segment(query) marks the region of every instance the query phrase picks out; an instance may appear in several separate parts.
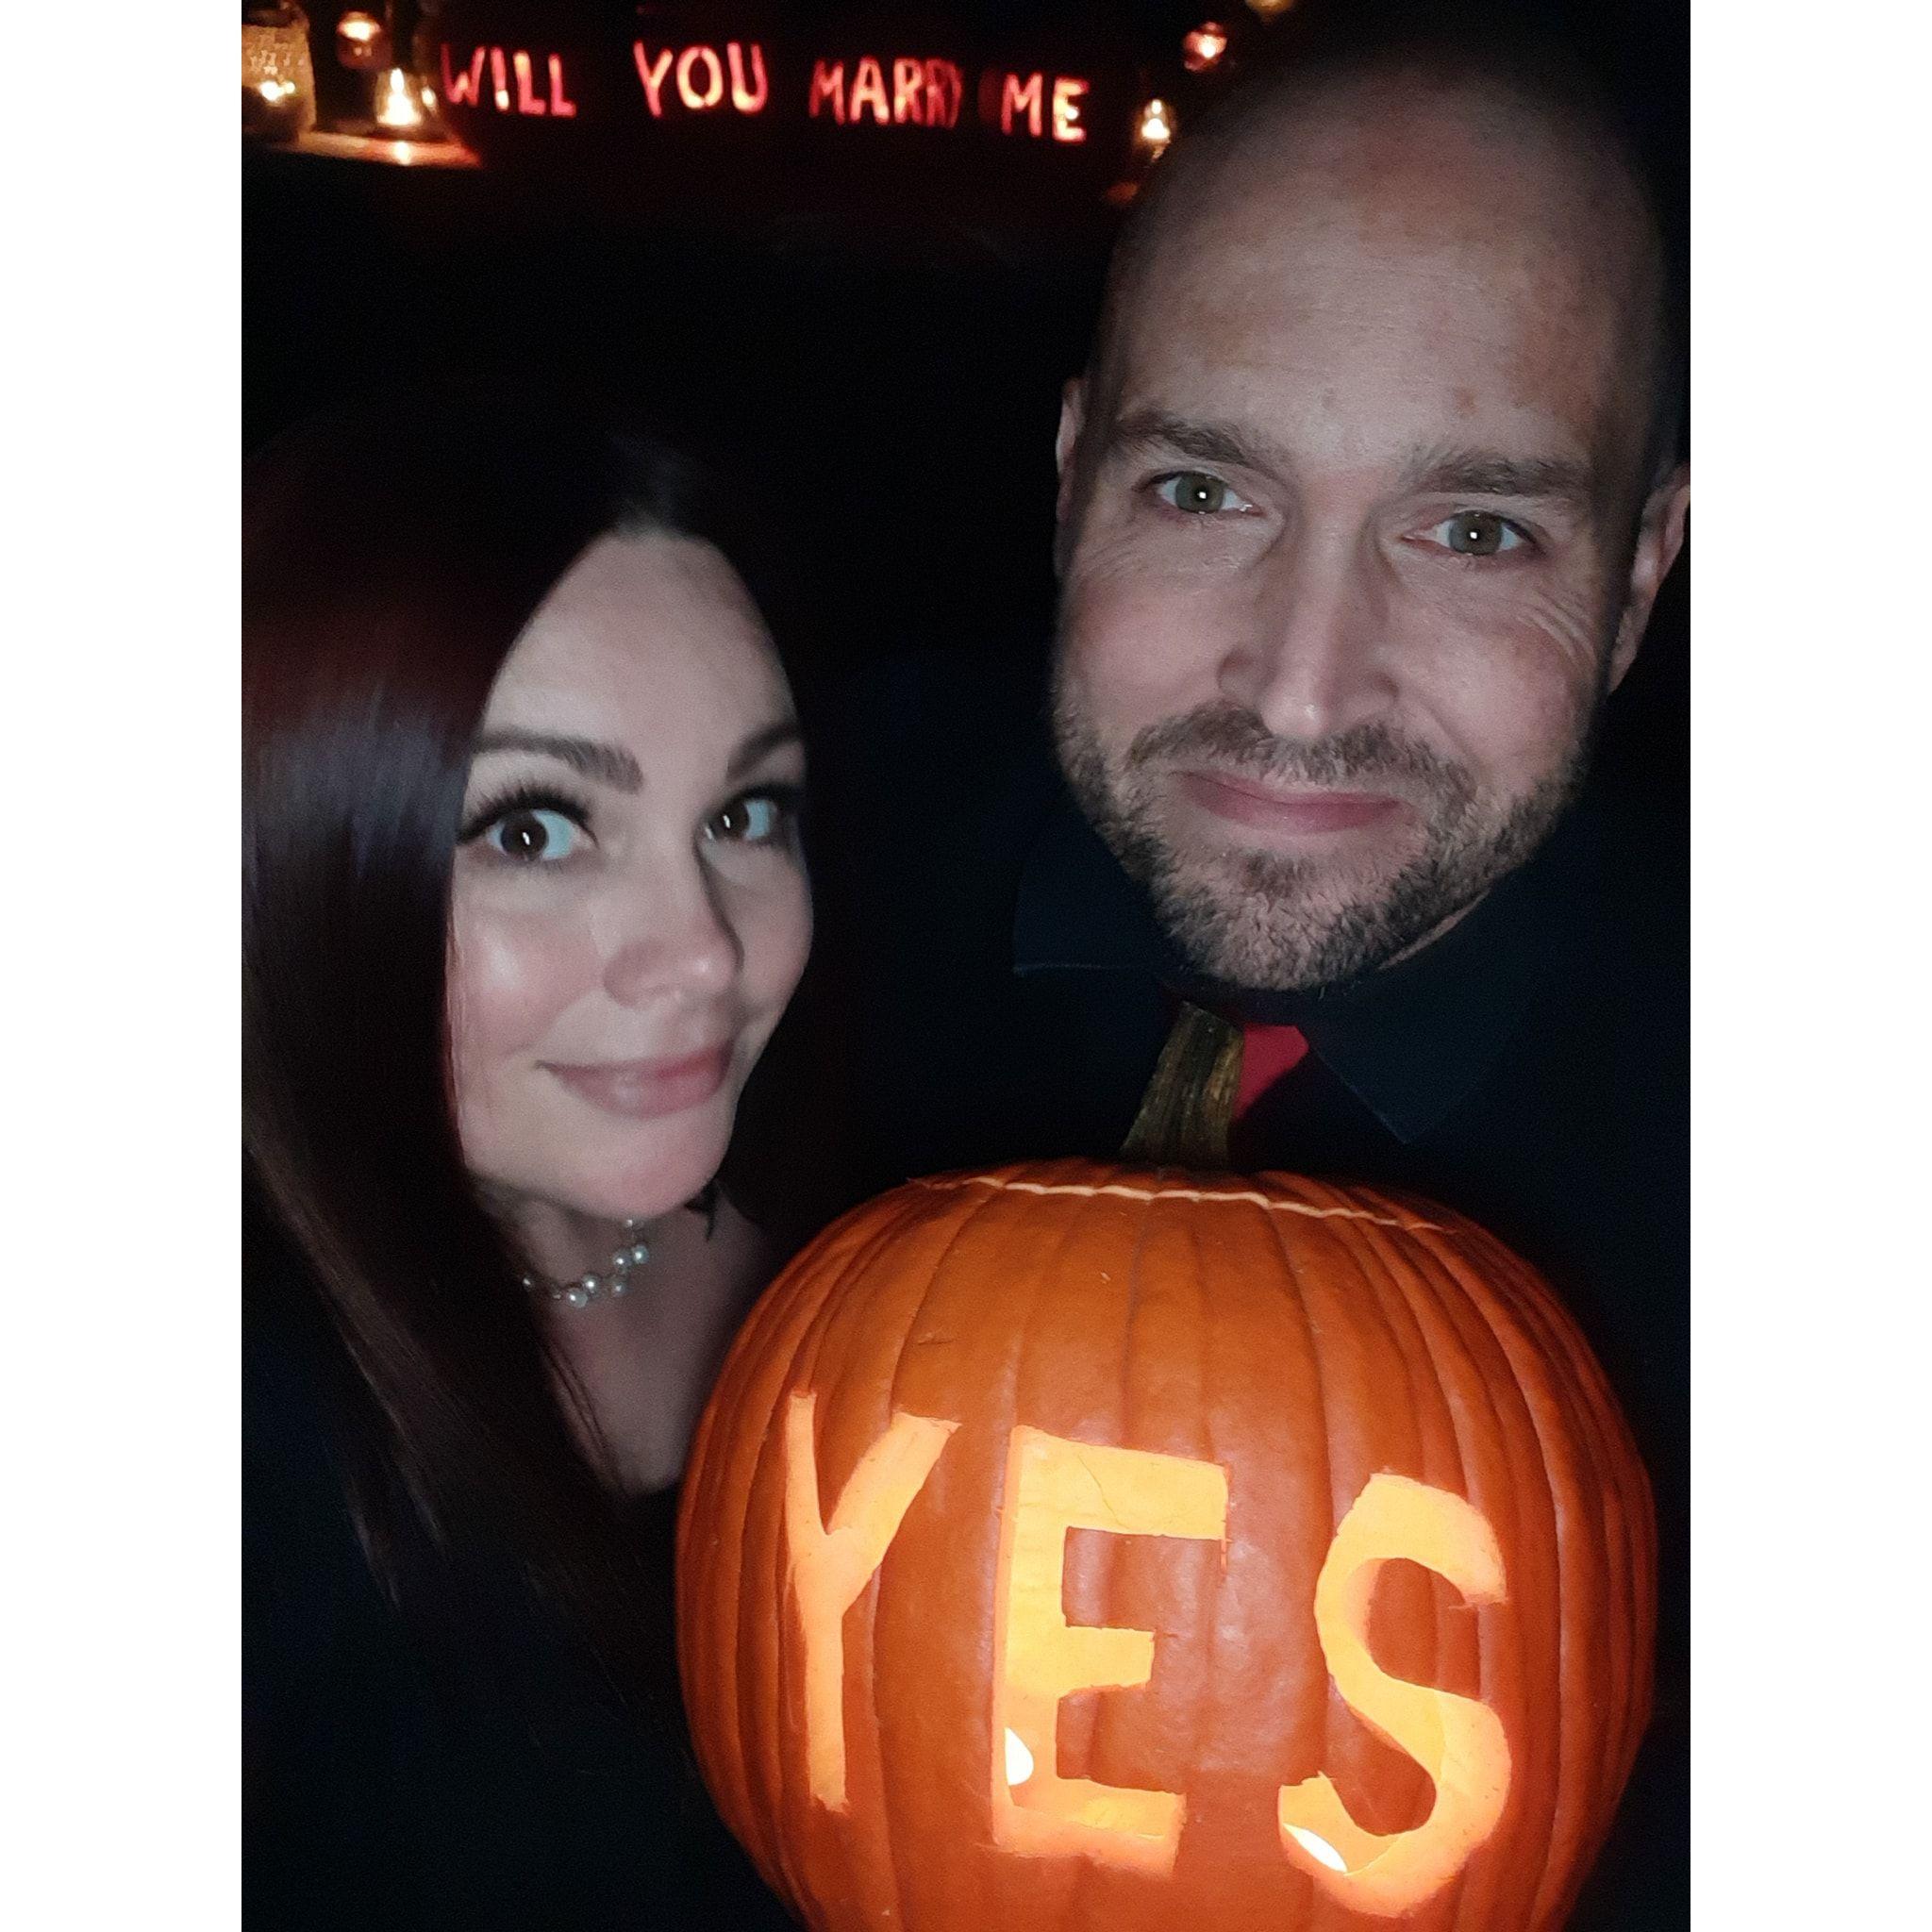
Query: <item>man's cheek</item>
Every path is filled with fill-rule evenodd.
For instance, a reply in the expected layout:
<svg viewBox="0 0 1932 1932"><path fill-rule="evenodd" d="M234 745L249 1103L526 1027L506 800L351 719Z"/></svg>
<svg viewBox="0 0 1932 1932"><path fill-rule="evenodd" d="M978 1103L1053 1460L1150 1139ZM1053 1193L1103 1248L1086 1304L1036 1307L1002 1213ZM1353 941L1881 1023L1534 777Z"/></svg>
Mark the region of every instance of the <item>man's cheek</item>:
<svg viewBox="0 0 1932 1932"><path fill-rule="evenodd" d="M1108 724L1122 726L1126 737L1145 724L1190 708L1210 693L1214 679L1213 617L1201 599L1166 594L1142 580L1122 580L1091 589L1074 610L1068 627L1069 665L1090 713L1110 739L1118 734Z"/></svg>

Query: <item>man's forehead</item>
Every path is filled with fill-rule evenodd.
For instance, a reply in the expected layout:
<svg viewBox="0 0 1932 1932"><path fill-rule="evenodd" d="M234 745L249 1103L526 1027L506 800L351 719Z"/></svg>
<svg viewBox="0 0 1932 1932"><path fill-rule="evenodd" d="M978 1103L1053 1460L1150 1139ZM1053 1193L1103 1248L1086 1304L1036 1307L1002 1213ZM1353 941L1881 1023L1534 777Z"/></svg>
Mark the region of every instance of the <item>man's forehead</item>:
<svg viewBox="0 0 1932 1932"><path fill-rule="evenodd" d="M1427 96L1407 115L1398 102L1371 97L1348 114L1336 102L1304 123L1283 113L1259 122L1198 167L1172 206L1158 214L1146 258L1151 293L1167 282L1258 276L1284 266L1356 263L1366 273L1466 258L1474 273L1596 291L1596 306L1614 305L1617 272L1634 269L1642 244L1642 212L1622 173L1524 117L1499 120L1474 100Z"/></svg>
<svg viewBox="0 0 1932 1932"><path fill-rule="evenodd" d="M1576 291L1518 273L1507 260L1472 261L1442 250L1420 257L1346 249L1278 255L1243 251L1217 276L1212 258L1184 268L1128 320L1111 395L1119 414L1145 410L1273 423L1283 437L1316 440L1352 428L1358 441L1391 446L1454 433L1461 421L1501 425L1516 418L1529 441L1570 441L1579 450L1594 442L1616 367L1616 330L1605 314L1579 302Z"/></svg>
<svg viewBox="0 0 1932 1932"><path fill-rule="evenodd" d="M1631 278L1616 274L1617 239L1587 211L1589 183L1552 186L1525 165L1537 157L1519 145L1508 158L1487 125L1440 107L1396 129L1345 120L1289 130L1271 147L1255 129L1200 175L1147 249L1116 322L1114 392L1123 412L1155 406L1187 413L1357 410L1371 395L1385 419L1409 409L1419 437L1453 430L1444 413L1536 413L1570 429L1577 448L1597 444L1623 399Z"/></svg>

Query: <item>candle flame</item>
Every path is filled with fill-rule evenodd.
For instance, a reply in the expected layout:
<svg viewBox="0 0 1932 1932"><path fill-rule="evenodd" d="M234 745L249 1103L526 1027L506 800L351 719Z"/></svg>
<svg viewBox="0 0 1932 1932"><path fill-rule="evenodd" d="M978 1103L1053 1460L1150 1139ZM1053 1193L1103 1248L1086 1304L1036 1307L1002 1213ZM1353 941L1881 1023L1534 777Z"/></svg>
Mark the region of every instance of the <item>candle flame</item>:
<svg viewBox="0 0 1932 1932"><path fill-rule="evenodd" d="M382 125L391 127L414 127L423 121L423 110L411 93L408 78L401 69L391 69L387 77L385 91L378 105L376 118Z"/></svg>
<svg viewBox="0 0 1932 1932"><path fill-rule="evenodd" d="M1183 38L1184 63L1190 72L1204 72L1216 65L1228 47L1229 40L1225 29L1217 23L1209 20Z"/></svg>
<svg viewBox="0 0 1932 1932"><path fill-rule="evenodd" d="M1171 142L1174 132L1172 117L1167 105L1158 97L1147 102L1142 109L1139 128L1139 140L1158 153Z"/></svg>
<svg viewBox="0 0 1932 1932"><path fill-rule="evenodd" d="M1288 1829L1296 1841L1314 1858L1328 1868L1338 1872L1347 1872L1346 1862L1340 1853L1324 1839L1312 1831L1299 1826L1290 1825Z"/></svg>

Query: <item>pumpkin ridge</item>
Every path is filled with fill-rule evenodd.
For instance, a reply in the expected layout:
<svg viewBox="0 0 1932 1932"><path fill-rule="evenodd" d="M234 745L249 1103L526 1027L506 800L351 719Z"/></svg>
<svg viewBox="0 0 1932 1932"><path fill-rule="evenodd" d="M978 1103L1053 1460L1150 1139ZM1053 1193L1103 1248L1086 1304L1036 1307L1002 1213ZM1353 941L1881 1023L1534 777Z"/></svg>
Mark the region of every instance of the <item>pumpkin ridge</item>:
<svg viewBox="0 0 1932 1932"><path fill-rule="evenodd" d="M1573 1357L1564 1323L1550 1321L1541 1286L1512 1254L1508 1293L1482 1292L1490 1273L1474 1268L1462 1241L1452 1237L1441 1257L1457 1286L1494 1339L1522 1394L1539 1449L1557 1526L1552 1551L1556 1574L1558 1694L1575 1663L1574 1636L1565 1610L1574 1592L1590 1593L1590 1578L1577 1579L1566 1558L1566 1530L1578 1519L1567 1492L1585 1486L1600 1498L1600 1512L1589 1542L1609 1590L1621 1601L1635 1580L1611 1545L1621 1541L1607 1519L1624 1520L1616 1473L1603 1456L1597 1402L1577 1400L1553 1376L1527 1376L1506 1327L1516 1326L1546 1363L1558 1353ZM1604 1791L1615 1789L1609 1754L1578 1754L1570 1736L1558 1734L1557 1744L1557 1804L1548 1824L1549 1853L1556 1853L1559 1833L1580 1845ZM1571 1900L1560 1897L1551 1878L1562 1861L1549 1856L1543 1864L1529 1923L1530 1928L1559 1924ZM1611 1636L1608 1663L1612 1700L1629 1704L1634 1663ZM1579 1795L1566 1816L1560 1796L1573 1790ZM1498 1322L1496 1305L1506 1310L1509 1323ZM1587 1859L1574 1878L1579 1888ZM1611 1618L1607 1628L1621 1628L1621 1619Z"/></svg>
<svg viewBox="0 0 1932 1932"><path fill-rule="evenodd" d="M962 1203L945 1241L933 1259L909 1322L906 1325L894 1362L889 1395L889 1411L899 1407L900 1380L908 1360L913 1337L922 1330L925 1314L950 1260L992 1203L992 1196L979 1203ZM886 1715L881 1697L890 1674L877 1668L877 1621L880 1585L877 1574L867 1587L869 1604L867 1639L874 1659L869 1692L872 1729L883 1765ZM909 1925L908 1860L917 1834L890 1829L886 1835L888 1859L897 1926ZM943 1471L935 1469L932 1480L942 1485L945 1479Z"/></svg>
<svg viewBox="0 0 1932 1932"><path fill-rule="evenodd" d="M1592 1474L1612 1474L1602 1485L1603 1507L1608 1519L1604 1543L1606 1568L1613 1573L1622 1610L1635 1613L1614 1621L1608 1628L1613 1675L1622 1688L1624 1726L1620 1749L1603 1761L1605 1790L1618 1789L1628 1775L1649 1722L1649 1694L1632 1695L1629 1689L1655 1642L1655 1589L1646 1587L1655 1576L1657 1556L1655 1521L1649 1499L1648 1481L1626 1421L1602 1371L1573 1324L1552 1320L1547 1307L1552 1295L1525 1262L1482 1230L1471 1228L1472 1244L1489 1259L1500 1260L1518 1293L1535 1304L1526 1319L1547 1352L1553 1342L1562 1353L1571 1389L1572 1412L1586 1418L1587 1451ZM1639 1472L1633 1486L1627 1472Z"/></svg>
<svg viewBox="0 0 1932 1932"><path fill-rule="evenodd" d="M1370 1232L1351 1257L1363 1284L1365 1300L1373 1301L1376 1322L1403 1373L1404 1412L1413 1419L1416 1478L1467 1498L1470 1487L1470 1447L1443 1365L1416 1307L1415 1283L1390 1251L1396 1246L1387 1236ZM1421 1681L1432 1687L1441 1687L1445 1648L1444 1622L1431 1596L1427 1674ZM1459 1913L1468 1871L1466 1866L1449 1893L1451 1921ZM1444 1433L1452 1470L1439 1472ZM1433 1389L1433 1410L1424 1421L1424 1404ZM1431 1809L1438 1800L1432 1777Z"/></svg>
<svg viewBox="0 0 1932 1932"><path fill-rule="evenodd" d="M1200 1421L1196 1450L1205 1452L1205 1459L1228 1470L1231 1459L1221 1455L1217 1426L1219 1411L1214 1396L1209 1334L1215 1313L1209 1305L1208 1271L1201 1256L1200 1229L1190 1226L1190 1239L1196 1259L1191 1284L1195 1309L1191 1325L1195 1354L1194 1386L1202 1392L1194 1407ZM1200 1662L1201 1677L1198 1692L1191 1700L1192 1724L1189 1740L1187 1761L1191 1767L1200 1765L1204 1757L1204 1729L1208 1723L1207 1712L1220 1708L1220 1655L1217 1616L1215 1636ZM1225 1519L1218 1556L1220 1583L1209 1599L1219 1606L1221 1589L1226 1583L1231 1538Z"/></svg>
<svg viewBox="0 0 1932 1932"><path fill-rule="evenodd" d="M1346 1402L1337 1406L1343 1418L1377 1414L1376 1422L1357 1424L1362 1438L1380 1437L1386 1425L1377 1413L1386 1395L1380 1355L1393 1356L1400 1368L1404 1399L1398 1407L1409 1439L1398 1451L1391 1443L1371 1457L1361 1454L1364 1445L1352 1439L1347 1445L1351 1457L1365 1462L1368 1476L1383 1469L1440 1487L1428 1439L1416 1417L1418 1384L1410 1352L1401 1346L1388 1304L1404 1302L1400 1286L1391 1280L1375 1245L1379 1236L1366 1232L1360 1244L1350 1242L1340 1258L1347 1266L1349 1281L1330 1283L1329 1297L1345 1305L1348 1322L1361 1338L1364 1403ZM1400 1754L1403 1748L1372 1720L1341 1700L1341 1709L1330 1704L1331 1737L1360 1728ZM1446 1421L1457 1472L1458 1493L1466 1485L1467 1455L1452 1408ZM1351 1478L1353 1489L1335 1495L1338 1524L1357 1501L1363 1474ZM1436 1803L1435 1781L1424 1772L1422 1775L1431 1790L1430 1807ZM1441 1391L1440 1367L1431 1360L1430 1377ZM1324 1764L1341 1788L1337 1763ZM1334 1758L1346 1759L1352 1753L1338 1748ZM1363 1343L1374 1342L1374 1356ZM1384 1661L1377 1666L1394 1676Z"/></svg>
<svg viewBox="0 0 1932 1932"><path fill-rule="evenodd" d="M726 1714L717 1724L701 1727L730 1757L719 1774L757 1843L746 1846L761 1867L779 1864L755 1799L757 1741L741 1688L747 1673L756 1673L754 1634L741 1609L728 1642L713 1642L709 1658L689 1656L687 1705L698 1732L698 1706L715 1704ZM772 1375L767 1358L773 1342L808 1322L824 1291L808 1272L800 1272L786 1289L783 1278L758 1303L729 1353L713 1399L722 1417L756 1414L768 1422L773 1405L759 1399L760 1383ZM693 1589L708 1598L741 1604L752 1593L742 1590L747 1518L734 1507L734 1535L716 1538ZM735 1478L733 1456L723 1450L689 1481L682 1516L688 1523L711 1510L721 1490L740 1491L743 1478ZM822 1242L825 1253L836 1254L856 1244L849 1228ZM752 1432L721 1426L722 1441L758 1440ZM753 1485L767 1464L761 1447L751 1459ZM728 1584L721 1584L720 1566L728 1566Z"/></svg>
<svg viewBox="0 0 1932 1932"><path fill-rule="evenodd" d="M1476 1274L1458 1240L1442 1258L1475 1315L1496 1339L1535 1432L1555 1532L1551 1545L1557 1605L1556 1696L1560 1707L1574 1674L1594 1682L1598 1674L1588 1653L1588 1629L1565 1613L1576 1596L1591 1594L1597 1578L1612 1591L1619 1590L1619 1570L1600 1516L1591 1525L1585 1553L1571 1539L1579 1515L1573 1500L1580 1478L1601 1498L1603 1511L1619 1514L1614 1474L1601 1457L1591 1406L1575 1404L1561 1382L1548 1374L1548 1362L1564 1343L1563 1324L1550 1321L1546 1293L1524 1271L1501 1292L1491 1285L1491 1272ZM1605 1790L1601 1763L1578 1757L1573 1737L1558 1730L1555 1794L1544 1828L1544 1857L1529 1921L1530 1927L1560 1924L1567 1907L1550 1889L1558 1846L1576 1847ZM1612 1698L1627 1696L1628 1674L1607 1657ZM1527 1374L1521 1343L1526 1335L1533 1343ZM1587 1556L1583 1575L1577 1575L1579 1554Z"/></svg>
<svg viewBox="0 0 1932 1932"><path fill-rule="evenodd" d="M1021 1388L1038 1333L1038 1320L1052 1298L1048 1287L1058 1276L1063 1255L1085 1239L1086 1229L1077 1214L1059 1228L1051 1257L1034 1270L1032 1286L1024 1318L1018 1322L1013 1342L1008 1351L1003 1384L993 1411L1003 1417L1009 1442L1011 1426L1024 1420L1020 1413ZM1091 1861L1077 1857L1055 1871L1043 1868L1029 1875L1041 1894L1051 1889L1056 1894L1062 1924L1080 1924L1079 1897ZM998 1604L991 1605L993 1626L989 1646L996 1680L1005 1666ZM1058 1759L1059 1721L1057 1715L1054 1737L1048 1744ZM987 1735L988 1749L999 1749L999 1741ZM1009 1191L1000 1189L993 1191L993 1199ZM1002 1451L1002 1461L1010 1449Z"/></svg>
<svg viewBox="0 0 1932 1932"><path fill-rule="evenodd" d="M1135 1426L1136 1390L1133 1372L1137 1318L1141 1309L1143 1262L1153 1227L1153 1202L1151 1197L1138 1216L1126 1273L1126 1299L1121 1321L1119 1386L1121 1393L1117 1437L1124 1443L1136 1446L1140 1441ZM1095 1765L1109 1758L1108 1741L1116 1727L1117 1697L1099 1697L1090 1728L1089 1759ZM1109 1535L1104 1544L1104 1591L1107 1603L1114 1603L1125 1539ZM1091 1887L1091 1861L1082 1858L1071 1903L1078 1909L1083 1892ZM1052 1748L1058 1757L1058 1724Z"/></svg>
<svg viewBox="0 0 1932 1932"><path fill-rule="evenodd" d="M1559 1580L1564 1591L1612 1595L1624 1607L1636 1580L1628 1546L1628 1523L1612 1458L1605 1455L1600 1404L1586 1383L1582 1393L1557 1391L1566 1412L1563 1439L1574 1441L1599 1501L1591 1540L1591 1567L1603 1576L1600 1586L1564 1572L1562 1539L1557 1544ZM1560 1789L1577 1793L1567 1818L1559 1808L1552 1826L1553 1845L1558 1824L1573 1847L1588 1840L1591 1812L1622 1785L1627 1766L1617 1767L1618 1746L1558 1769L1575 1774ZM1518 1302L1517 1320L1533 1332L1546 1356L1562 1350L1574 1376L1584 1368L1562 1324L1552 1321L1534 1282L1511 1279ZM1609 1678L1612 1699L1624 1707L1619 1737L1628 1736L1636 1662L1616 1637L1625 1619L1614 1616L1604 1624L1604 1674ZM1559 1925L1574 1899L1547 1866L1539 1886L1535 1907L1549 1914L1545 1923ZM1568 1619L1559 1620L1558 1668L1593 1675L1590 1658L1574 1665L1574 1637Z"/></svg>
<svg viewBox="0 0 1932 1932"><path fill-rule="evenodd" d="M1276 1299L1286 1302L1301 1335L1312 1374L1316 1426L1312 1436L1321 1452L1321 1477L1316 1492L1328 1497L1327 1520L1319 1524L1318 1548L1325 1549L1341 1516L1336 1506L1334 1458L1330 1436L1328 1381L1302 1269L1280 1221L1270 1221L1291 1291ZM1324 1686L1316 1759L1304 1775L1322 1771L1332 1759L1334 1709L1336 1702L1331 1684ZM1325 1900L1311 1877L1296 1871L1302 1892L1304 1917L1315 1922L1324 1915ZM1302 1612L1310 1635L1314 1635L1312 1610Z"/></svg>
<svg viewBox="0 0 1932 1932"><path fill-rule="evenodd" d="M830 1281L817 1280L817 1292L795 1341L779 1389L813 1389L821 1398L812 1446L815 1465L838 1386L819 1386L819 1361L837 1315L843 1309L850 1326L869 1327L869 1320L853 1321L849 1304L861 1297L868 1316L878 1296L890 1296L894 1286L891 1271L874 1267L881 1252L891 1253L915 1218L913 1202L893 1200L894 1213L874 1215L874 1224L848 1249L840 1271ZM784 1872L790 1895L802 1901L811 1898L811 1890L784 1857L788 1841L803 1846L805 1838L777 1831L779 1869ZM783 1596L789 1554L782 1521L774 1526L773 1557L779 1594ZM802 1807L809 1816L814 1800L787 1780L783 1753L776 1763L782 1803ZM767 1426L767 1447L774 1451L782 1439L780 1430ZM858 1848L847 1848L847 1870Z"/></svg>
<svg viewBox="0 0 1932 1932"><path fill-rule="evenodd" d="M1442 1399L1458 1466L1457 1491L1469 1501L1481 1458L1475 1452L1483 1436L1494 1441L1508 1515L1508 1547L1519 1553L1533 1546L1518 1482L1528 1473L1545 1491L1556 1544L1554 1589L1559 1650L1568 1638L1560 1615L1563 1597L1560 1536L1562 1508L1553 1488L1541 1437L1534 1472L1522 1471L1521 1434L1502 1413L1498 1390L1473 1344L1467 1326L1492 1339L1524 1414L1533 1416L1533 1407L1510 1357L1468 1285L1443 1265L1430 1243L1418 1243L1410 1254L1383 1235L1370 1233L1363 1240L1407 1313ZM1514 1742L1514 1828L1508 1830L1518 1862L1524 1843L1522 1793L1550 1769L1535 1762L1523 1749L1524 1725ZM1536 1706L1519 1616L1519 1637L1508 1657L1512 1710L1525 1715ZM1478 1698L1496 1708L1499 1660L1477 1630ZM1447 1893L1449 1923L1460 1923L1480 1870L1474 1858L1460 1870ZM1507 1580L1511 1597L1520 1607L1525 1585L1519 1557ZM1485 1914L1493 1902L1498 1868L1491 1859L1486 1895L1477 1900ZM1534 1840L1539 1854L1547 1857L1552 1819L1544 1818ZM1483 1510L1494 1524L1496 1506L1484 1484ZM1560 1757L1557 1753L1557 1778L1551 1781L1560 1798Z"/></svg>

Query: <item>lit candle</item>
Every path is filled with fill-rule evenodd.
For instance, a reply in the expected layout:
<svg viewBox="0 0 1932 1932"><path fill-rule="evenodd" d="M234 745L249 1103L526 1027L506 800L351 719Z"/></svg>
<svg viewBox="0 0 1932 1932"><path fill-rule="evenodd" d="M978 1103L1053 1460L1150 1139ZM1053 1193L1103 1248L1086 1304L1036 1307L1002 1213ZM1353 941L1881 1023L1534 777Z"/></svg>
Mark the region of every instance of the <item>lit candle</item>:
<svg viewBox="0 0 1932 1932"><path fill-rule="evenodd" d="M425 117L409 78L402 69L396 68L389 71L377 100L376 120L380 125L391 130L420 128Z"/></svg>

